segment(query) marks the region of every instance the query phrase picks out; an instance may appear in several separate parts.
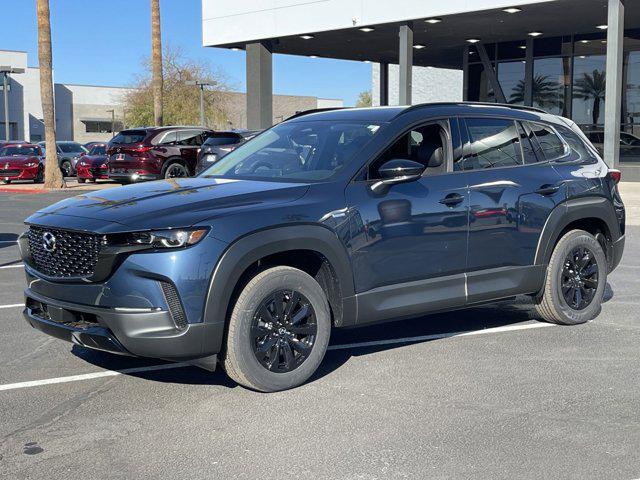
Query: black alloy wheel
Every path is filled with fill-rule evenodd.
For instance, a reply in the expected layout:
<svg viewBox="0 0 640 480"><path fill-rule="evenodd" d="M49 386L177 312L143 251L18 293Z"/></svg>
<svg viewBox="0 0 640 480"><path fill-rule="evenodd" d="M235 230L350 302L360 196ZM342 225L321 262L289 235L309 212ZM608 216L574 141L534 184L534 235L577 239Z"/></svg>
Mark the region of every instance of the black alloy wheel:
<svg viewBox="0 0 640 480"><path fill-rule="evenodd" d="M593 300L598 287L598 277L599 271L596 259L593 253L585 247L579 246L569 253L566 257L563 267L561 283L562 294L568 306L575 310L584 310Z"/></svg>
<svg viewBox="0 0 640 480"><path fill-rule="evenodd" d="M63 177L71 177L72 175L72 167L70 162L68 161L63 161L60 167Z"/></svg>
<svg viewBox="0 0 640 480"><path fill-rule="evenodd" d="M172 178L182 178L189 177L189 173L187 168L183 165L178 163L172 163L167 169L165 173L165 179Z"/></svg>
<svg viewBox="0 0 640 480"><path fill-rule="evenodd" d="M288 290L279 290L262 301L254 316L251 332L254 354L262 366L275 373L284 373L293 371L297 368L307 359L311 352L316 338L318 327L314 310L308 299L299 292Z"/></svg>

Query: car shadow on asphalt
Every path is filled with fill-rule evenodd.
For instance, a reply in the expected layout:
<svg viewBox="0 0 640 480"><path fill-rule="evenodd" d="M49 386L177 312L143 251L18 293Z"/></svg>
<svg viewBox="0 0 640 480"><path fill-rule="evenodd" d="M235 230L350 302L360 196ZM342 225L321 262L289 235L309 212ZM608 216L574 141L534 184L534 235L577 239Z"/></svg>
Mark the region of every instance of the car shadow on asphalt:
<svg viewBox="0 0 640 480"><path fill-rule="evenodd" d="M326 354L322 363L309 382L317 380L339 368L352 357L359 357L383 351L401 348L407 345L435 341L442 341L442 338L415 339L415 337L425 337L440 336L444 338L464 332L476 331L528 322L538 320L530 300L519 298L514 301L497 303L477 307L356 328L334 329L330 343L330 349ZM228 378L220 367L214 372L209 372L197 367L187 367L163 370L129 372L125 370L161 364L161 360L127 357L93 350L74 345L71 350L73 354L87 362L103 369L120 371L125 375L132 376L158 382L199 385L214 385L232 388L238 386ZM373 346L355 346L343 349L332 350L331 347L366 342L382 342ZM410 339L399 343L396 339Z"/></svg>

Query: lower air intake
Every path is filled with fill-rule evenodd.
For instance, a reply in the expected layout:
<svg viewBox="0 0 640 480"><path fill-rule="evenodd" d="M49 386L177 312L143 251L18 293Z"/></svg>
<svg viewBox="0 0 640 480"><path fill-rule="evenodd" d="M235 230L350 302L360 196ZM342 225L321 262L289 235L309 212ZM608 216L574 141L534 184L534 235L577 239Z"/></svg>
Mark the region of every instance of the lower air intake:
<svg viewBox="0 0 640 480"><path fill-rule="evenodd" d="M176 288L172 283L166 282L159 282L161 286L164 296L169 308L170 313L176 326L182 329L187 327L187 322L185 313Z"/></svg>

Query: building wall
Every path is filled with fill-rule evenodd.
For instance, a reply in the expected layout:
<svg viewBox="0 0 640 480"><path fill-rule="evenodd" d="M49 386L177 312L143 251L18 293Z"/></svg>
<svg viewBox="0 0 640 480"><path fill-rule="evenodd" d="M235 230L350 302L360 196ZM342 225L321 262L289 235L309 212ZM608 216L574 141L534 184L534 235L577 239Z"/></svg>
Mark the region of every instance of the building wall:
<svg viewBox="0 0 640 480"><path fill-rule="evenodd" d="M343 107L343 101L339 99L321 99L316 97L308 96L273 95L273 123L279 123L297 112L307 110L319 108L338 107ZM218 128L246 128L247 124L246 119L246 94L241 92L220 92L220 108L223 109L227 116L226 125L219 125Z"/></svg>
<svg viewBox="0 0 640 480"><path fill-rule="evenodd" d="M435 68L431 67L412 67L412 104L435 102L457 102L463 100L463 71L459 70ZM399 65L389 65L389 105L399 105ZM372 102L374 106L380 105L380 64L372 64Z"/></svg>
<svg viewBox="0 0 640 480"><path fill-rule="evenodd" d="M341 29L364 25L387 23L489 9L495 9L557 0L450 0L446 1L426 0L396 0L391 9L389 1L370 0L242 0L202 0L203 45L210 46L247 42L253 40L275 38L284 36Z"/></svg>

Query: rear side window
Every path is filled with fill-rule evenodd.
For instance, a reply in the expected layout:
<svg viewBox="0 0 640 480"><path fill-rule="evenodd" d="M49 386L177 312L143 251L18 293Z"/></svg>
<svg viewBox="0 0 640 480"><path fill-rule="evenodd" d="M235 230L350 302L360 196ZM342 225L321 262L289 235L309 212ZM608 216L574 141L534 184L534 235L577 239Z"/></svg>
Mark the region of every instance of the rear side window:
<svg viewBox="0 0 640 480"><path fill-rule="evenodd" d="M572 155L566 159L571 160L580 160L589 163L597 162L598 158L594 151L595 147L588 146L581 137L569 128L561 126L557 126L559 132L570 147Z"/></svg>
<svg viewBox="0 0 640 480"><path fill-rule="evenodd" d="M146 136L146 131L142 130L126 130L122 131L112 139L110 143L114 145L118 145L136 143L142 142Z"/></svg>
<svg viewBox="0 0 640 480"><path fill-rule="evenodd" d="M528 122L528 125L536 139L542 153L547 161L552 161L557 160L565 156L569 153L566 145L553 129L547 126Z"/></svg>
<svg viewBox="0 0 640 480"><path fill-rule="evenodd" d="M198 146L202 145L202 131L195 131L189 130L187 131L178 131L176 145L183 146Z"/></svg>
<svg viewBox="0 0 640 480"><path fill-rule="evenodd" d="M536 143L533 138L533 134L530 130L528 134L522 124L518 122L518 130L520 135L524 164L531 164L536 163L539 161L544 161L545 159L541 152L536 153L535 148Z"/></svg>
<svg viewBox="0 0 640 480"><path fill-rule="evenodd" d="M522 165L520 142L520 137L514 121L506 119L488 118L467 118L465 121L469 139L465 148L463 170L475 170Z"/></svg>

